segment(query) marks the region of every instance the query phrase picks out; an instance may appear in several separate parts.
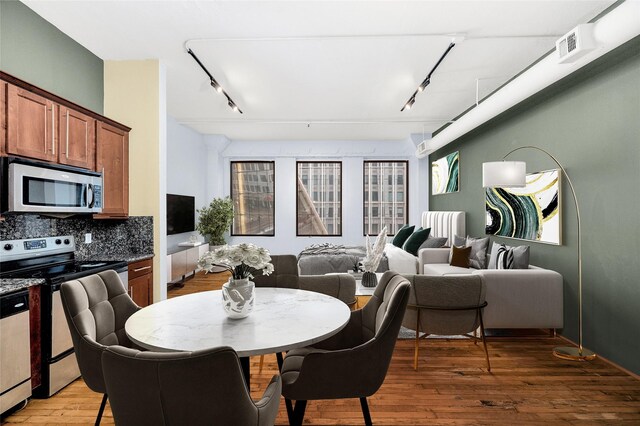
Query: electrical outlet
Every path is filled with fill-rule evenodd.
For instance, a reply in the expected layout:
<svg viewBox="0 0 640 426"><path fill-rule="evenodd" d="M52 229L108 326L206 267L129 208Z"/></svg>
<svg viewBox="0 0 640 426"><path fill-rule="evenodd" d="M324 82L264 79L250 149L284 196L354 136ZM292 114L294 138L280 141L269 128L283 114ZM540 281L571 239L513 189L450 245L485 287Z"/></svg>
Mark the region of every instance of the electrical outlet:
<svg viewBox="0 0 640 426"><path fill-rule="evenodd" d="M89 244L92 243L92 234L90 233L86 233L85 236L84 240L85 244Z"/></svg>

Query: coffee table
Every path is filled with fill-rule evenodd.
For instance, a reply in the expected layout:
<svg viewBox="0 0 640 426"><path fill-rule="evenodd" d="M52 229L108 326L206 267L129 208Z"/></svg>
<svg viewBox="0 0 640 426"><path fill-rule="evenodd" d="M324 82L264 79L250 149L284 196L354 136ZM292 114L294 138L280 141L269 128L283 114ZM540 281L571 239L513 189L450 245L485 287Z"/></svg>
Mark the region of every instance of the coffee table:
<svg viewBox="0 0 640 426"><path fill-rule="evenodd" d="M286 352L291 349L310 345L334 335L346 325L350 317L350 310L344 303L333 297L309 291L279 288L256 288L254 310L247 318L234 320L227 317L222 306L222 295L220 290L191 294L162 301L144 308L132 315L125 324L125 330L131 341L144 348L156 351L192 351L221 346L231 346L239 355L246 381L249 385L249 356Z"/></svg>
<svg viewBox="0 0 640 426"><path fill-rule="evenodd" d="M375 291L376 287L366 287L362 285L362 279L356 279L356 289L355 293L356 299L356 309L362 308L369 300ZM383 274L378 272L376 275L379 282Z"/></svg>

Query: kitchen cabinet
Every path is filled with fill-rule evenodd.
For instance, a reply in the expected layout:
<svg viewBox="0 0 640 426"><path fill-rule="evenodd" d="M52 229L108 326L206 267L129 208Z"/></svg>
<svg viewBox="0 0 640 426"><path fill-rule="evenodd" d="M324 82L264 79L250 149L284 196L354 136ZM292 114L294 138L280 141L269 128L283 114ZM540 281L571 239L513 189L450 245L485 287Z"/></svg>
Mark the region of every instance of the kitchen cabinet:
<svg viewBox="0 0 640 426"><path fill-rule="evenodd" d="M129 132L101 121L96 121L96 165L95 170L103 174L103 210L101 214L94 215L94 218L128 218L129 196Z"/></svg>
<svg viewBox="0 0 640 426"><path fill-rule="evenodd" d="M148 259L130 263L128 267L128 293L135 303L142 307L150 305L153 301L153 263L152 259Z"/></svg>
<svg viewBox="0 0 640 426"><path fill-rule="evenodd" d="M95 150L96 146L95 123L96 120L89 116L80 112L65 106L60 106L59 111L60 135L58 163L94 170L95 168Z"/></svg>
<svg viewBox="0 0 640 426"><path fill-rule="evenodd" d="M47 98L10 84L7 90L6 98L7 112L7 139L6 150L7 154L31 158L51 162L55 162L57 158L58 131L56 115L60 107Z"/></svg>

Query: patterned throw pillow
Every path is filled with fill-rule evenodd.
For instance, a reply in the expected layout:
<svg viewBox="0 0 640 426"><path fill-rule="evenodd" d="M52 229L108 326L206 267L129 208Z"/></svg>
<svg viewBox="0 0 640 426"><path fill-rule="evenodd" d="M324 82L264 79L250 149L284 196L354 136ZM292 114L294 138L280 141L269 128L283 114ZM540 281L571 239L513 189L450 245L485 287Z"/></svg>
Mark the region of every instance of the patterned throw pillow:
<svg viewBox="0 0 640 426"><path fill-rule="evenodd" d="M469 258L469 263L471 268L480 269L487 269L486 261L489 243L489 237L481 238L475 238L467 236L465 245L468 247L471 247L471 252Z"/></svg>
<svg viewBox="0 0 640 426"><path fill-rule="evenodd" d="M513 247L502 244L498 244L494 242L492 246L491 254L488 269L528 269L529 264L530 246L521 246Z"/></svg>

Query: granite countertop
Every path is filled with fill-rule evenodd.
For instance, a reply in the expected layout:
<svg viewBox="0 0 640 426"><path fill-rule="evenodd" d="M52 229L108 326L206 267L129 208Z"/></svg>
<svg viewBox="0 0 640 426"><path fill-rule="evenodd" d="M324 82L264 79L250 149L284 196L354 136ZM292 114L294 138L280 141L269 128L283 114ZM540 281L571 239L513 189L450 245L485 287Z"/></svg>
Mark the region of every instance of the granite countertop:
<svg viewBox="0 0 640 426"><path fill-rule="evenodd" d="M32 278L27 279L0 279L0 295L8 294L14 292L33 286L37 285L41 285L45 283L45 279Z"/></svg>
<svg viewBox="0 0 640 426"><path fill-rule="evenodd" d="M83 261L125 261L129 263L135 262L152 258L154 257L154 253L148 254L134 254L130 253L125 255L120 254L118 255L110 255L108 254L79 259Z"/></svg>

